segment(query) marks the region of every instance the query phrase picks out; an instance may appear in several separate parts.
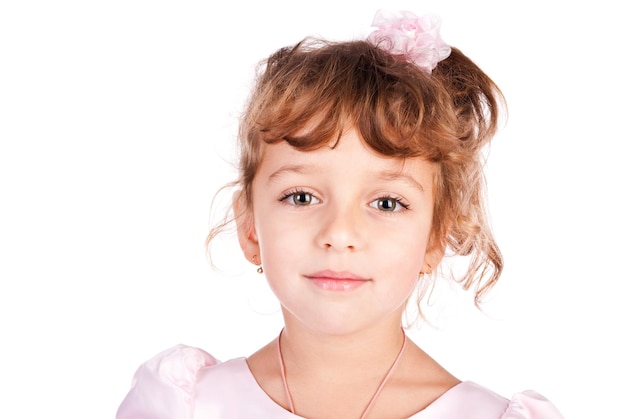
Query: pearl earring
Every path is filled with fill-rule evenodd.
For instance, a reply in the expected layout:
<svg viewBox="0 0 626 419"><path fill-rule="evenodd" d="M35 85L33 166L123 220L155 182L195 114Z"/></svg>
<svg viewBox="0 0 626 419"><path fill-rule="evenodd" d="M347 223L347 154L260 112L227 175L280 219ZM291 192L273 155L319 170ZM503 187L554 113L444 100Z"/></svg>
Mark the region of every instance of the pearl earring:
<svg viewBox="0 0 626 419"><path fill-rule="evenodd" d="M264 272L262 267L260 263L257 262L258 259L257 255L254 255L252 258L252 262L256 265L258 265L257 272L257 273L261 274Z"/></svg>
<svg viewBox="0 0 626 419"><path fill-rule="evenodd" d="M432 268L427 263L427 268L426 272L422 271L419 274L419 279L423 279L426 276L430 276L432 273Z"/></svg>

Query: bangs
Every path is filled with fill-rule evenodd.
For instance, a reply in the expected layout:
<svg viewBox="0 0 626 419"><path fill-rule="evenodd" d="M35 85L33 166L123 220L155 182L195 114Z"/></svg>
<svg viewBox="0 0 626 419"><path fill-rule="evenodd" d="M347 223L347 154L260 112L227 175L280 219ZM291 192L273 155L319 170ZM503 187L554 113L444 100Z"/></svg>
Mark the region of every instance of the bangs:
<svg viewBox="0 0 626 419"><path fill-rule="evenodd" d="M259 79L260 84L255 108L249 114L252 123L248 135L268 144L284 140L294 147L306 151L329 145L335 147L345 129L354 127L371 150L389 157L422 157L435 162L440 161L457 139L456 133L450 130L456 123L455 113L450 104L450 99L435 79L401 57L394 56L364 41L336 44L320 41L304 41L296 46L280 50L267 60L264 72Z"/></svg>

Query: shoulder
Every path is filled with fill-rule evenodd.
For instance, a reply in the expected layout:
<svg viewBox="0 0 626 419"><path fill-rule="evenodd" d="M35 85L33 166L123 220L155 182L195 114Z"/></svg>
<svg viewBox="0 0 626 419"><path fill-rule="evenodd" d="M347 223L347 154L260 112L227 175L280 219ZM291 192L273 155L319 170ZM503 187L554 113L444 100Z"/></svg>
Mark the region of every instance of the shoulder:
<svg viewBox="0 0 626 419"><path fill-rule="evenodd" d="M507 409L501 419L563 419L563 417L556 407L547 399L540 394L534 391L528 390L514 395L511 399Z"/></svg>
<svg viewBox="0 0 626 419"><path fill-rule="evenodd" d="M468 419L479 418L500 418L507 408L509 403L507 399L484 387L470 381L466 381L458 384L450 389L431 404L425 411L429 413L425 418L446 417L463 417Z"/></svg>
<svg viewBox="0 0 626 419"><path fill-rule="evenodd" d="M188 418L192 417L193 412L192 399L198 375L205 369L219 364L219 361L209 354L201 349L183 345L178 345L160 353L140 366L134 375L130 390L118 410L116 419L143 419Z"/></svg>
<svg viewBox="0 0 626 419"><path fill-rule="evenodd" d="M562 419L562 415L558 411L546 398L533 391L525 391L514 395L510 400L480 385L470 381L465 381L450 389L418 415L414 419L433 419L443 417L462 417L468 419Z"/></svg>

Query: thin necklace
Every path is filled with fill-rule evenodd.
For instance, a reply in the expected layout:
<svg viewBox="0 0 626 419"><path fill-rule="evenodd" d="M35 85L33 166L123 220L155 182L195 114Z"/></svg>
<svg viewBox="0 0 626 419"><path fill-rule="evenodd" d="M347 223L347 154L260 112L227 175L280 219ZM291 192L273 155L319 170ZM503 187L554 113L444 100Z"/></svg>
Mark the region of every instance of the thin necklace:
<svg viewBox="0 0 626 419"><path fill-rule="evenodd" d="M381 381L376 391L368 403L360 418L361 419L365 418L369 412L378 396L394 370L405 349L407 338L403 330L403 342L399 352L398 353L391 366ZM289 405L290 412L296 416L296 413L291 393L287 381L281 346L281 338L283 330L281 330L277 340L277 348L282 380L284 389Z"/></svg>

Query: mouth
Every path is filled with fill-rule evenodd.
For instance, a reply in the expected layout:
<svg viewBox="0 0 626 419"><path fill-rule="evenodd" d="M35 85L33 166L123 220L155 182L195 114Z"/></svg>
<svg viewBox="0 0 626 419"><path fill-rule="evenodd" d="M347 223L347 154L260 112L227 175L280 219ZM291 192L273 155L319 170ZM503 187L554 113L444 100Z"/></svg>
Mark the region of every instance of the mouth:
<svg viewBox="0 0 626 419"><path fill-rule="evenodd" d="M325 270L304 276L308 279L315 285L323 290L332 291L349 291L357 289L369 281L369 279L364 278L346 271L337 272L329 270Z"/></svg>

